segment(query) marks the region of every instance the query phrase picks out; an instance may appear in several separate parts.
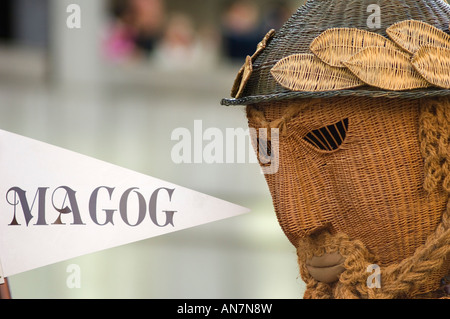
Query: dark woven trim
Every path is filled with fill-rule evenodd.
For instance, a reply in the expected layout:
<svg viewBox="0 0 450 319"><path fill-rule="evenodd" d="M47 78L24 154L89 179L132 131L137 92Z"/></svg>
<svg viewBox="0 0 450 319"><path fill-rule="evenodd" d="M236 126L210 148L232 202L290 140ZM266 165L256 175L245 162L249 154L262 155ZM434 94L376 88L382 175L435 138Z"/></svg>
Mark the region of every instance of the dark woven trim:
<svg viewBox="0 0 450 319"><path fill-rule="evenodd" d="M293 99L316 98L330 98L334 97L357 96L376 98L393 98L416 99L431 97L450 96L450 90L439 89L431 90L422 90L400 91L385 91L363 90L347 90L324 92L292 92L275 94L258 96L252 96L235 99L222 99L221 105L228 106L247 105L265 102L278 101Z"/></svg>

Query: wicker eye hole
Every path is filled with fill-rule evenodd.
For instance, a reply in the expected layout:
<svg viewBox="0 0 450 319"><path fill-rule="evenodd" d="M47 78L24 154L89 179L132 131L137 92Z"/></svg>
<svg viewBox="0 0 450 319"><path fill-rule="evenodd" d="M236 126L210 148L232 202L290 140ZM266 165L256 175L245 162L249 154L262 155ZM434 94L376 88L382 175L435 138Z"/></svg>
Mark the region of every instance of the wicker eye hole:
<svg viewBox="0 0 450 319"><path fill-rule="evenodd" d="M315 130L307 134L304 138L304 140L313 146L321 150L326 151L333 151L338 149L342 145L346 138L349 126L349 119L347 118L335 124Z"/></svg>

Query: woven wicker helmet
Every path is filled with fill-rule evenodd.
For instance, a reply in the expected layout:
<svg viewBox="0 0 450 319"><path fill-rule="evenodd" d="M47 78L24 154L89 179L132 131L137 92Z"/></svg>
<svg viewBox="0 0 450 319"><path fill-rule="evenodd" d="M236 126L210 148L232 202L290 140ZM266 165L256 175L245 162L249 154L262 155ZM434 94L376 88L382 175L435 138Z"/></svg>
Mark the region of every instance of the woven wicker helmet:
<svg viewBox="0 0 450 319"><path fill-rule="evenodd" d="M304 298L394 298L440 296L444 279L450 272L450 73L450 6L440 0L362 0L356 1L308 0L279 31L271 31L258 46L257 52L246 60L232 89L232 98L221 101L225 105L246 105L250 128L277 129L278 135L259 136L254 146L259 154L261 139L268 139L272 145L272 162L277 161L277 170L266 175L278 220L287 237L297 249L301 276L308 286ZM369 285L367 268L374 264L381 268L381 285ZM369 23L375 8L380 14L378 23ZM331 273L324 273L323 269L331 269Z"/></svg>

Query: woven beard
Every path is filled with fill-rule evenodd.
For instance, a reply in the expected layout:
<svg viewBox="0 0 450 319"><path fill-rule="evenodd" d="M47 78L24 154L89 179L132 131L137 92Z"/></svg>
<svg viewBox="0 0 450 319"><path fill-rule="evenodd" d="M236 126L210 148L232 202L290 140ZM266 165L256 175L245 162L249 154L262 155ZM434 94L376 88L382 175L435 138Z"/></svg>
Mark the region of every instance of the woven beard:
<svg viewBox="0 0 450 319"><path fill-rule="evenodd" d="M332 235L326 232L300 241L297 248L300 273L307 286L304 299L386 299L427 298L444 297L446 292L442 289L425 293L423 287L429 287L431 278L439 278L442 269L449 269L447 259L450 253L450 203L443 217L443 221L436 231L427 241L424 245L417 249L415 254L399 263L381 269L378 278L372 279L368 272L376 263L376 259L365 247L363 243L357 240L353 241L344 234ZM339 281L329 284L319 282L310 275L306 266L306 260L312 257L337 252L345 258L345 270L340 276ZM379 286L373 286L373 280L380 280Z"/></svg>
<svg viewBox="0 0 450 319"><path fill-rule="evenodd" d="M440 280L450 272L450 208L449 204L450 178L450 99L403 100L359 98L337 98L324 100L297 100L248 106L249 126L255 128L280 128L279 172L266 176L279 222L287 237L297 248L301 276L308 286L304 298L414 298L440 289ZM344 271L337 282L326 284L313 279L306 266L306 261L312 257L336 252L345 258ZM381 288L369 288L367 267L373 263L381 267Z"/></svg>

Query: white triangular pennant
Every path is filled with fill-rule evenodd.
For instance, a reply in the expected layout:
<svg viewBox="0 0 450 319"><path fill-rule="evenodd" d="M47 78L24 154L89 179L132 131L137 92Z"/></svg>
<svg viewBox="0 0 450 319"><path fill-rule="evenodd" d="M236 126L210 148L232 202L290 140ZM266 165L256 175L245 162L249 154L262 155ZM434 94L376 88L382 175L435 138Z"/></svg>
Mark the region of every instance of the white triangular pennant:
<svg viewBox="0 0 450 319"><path fill-rule="evenodd" d="M41 142L0 130L0 165L1 169L0 194L0 261L3 267L3 273L6 277L54 263L91 253L212 222L247 213L248 209L145 175Z"/></svg>

